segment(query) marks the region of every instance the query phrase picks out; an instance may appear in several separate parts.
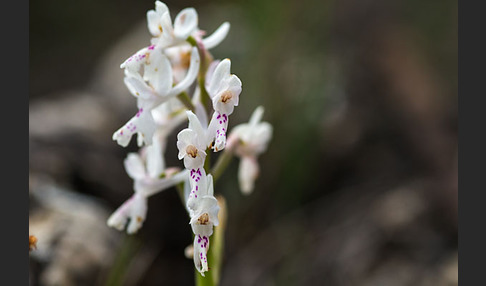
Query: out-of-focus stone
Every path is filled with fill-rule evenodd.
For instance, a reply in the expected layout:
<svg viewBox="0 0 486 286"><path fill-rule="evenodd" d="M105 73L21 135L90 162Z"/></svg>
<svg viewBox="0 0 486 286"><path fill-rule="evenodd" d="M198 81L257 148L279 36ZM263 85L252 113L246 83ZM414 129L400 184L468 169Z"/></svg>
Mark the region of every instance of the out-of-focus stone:
<svg viewBox="0 0 486 286"><path fill-rule="evenodd" d="M29 219L29 233L38 237L37 250L31 252L30 258L43 265L39 278L43 285L94 285L112 264L116 248L119 244L119 236L116 231L106 226L106 221L109 215L103 204L92 197L80 194L58 186L50 180L31 174L30 183L30 195L31 207Z"/></svg>
<svg viewBox="0 0 486 286"><path fill-rule="evenodd" d="M40 100L30 103L29 110L29 132L30 136L47 137L55 137L62 134L79 132L77 133L96 135L94 134L103 135L107 130L108 121L113 120L111 115L107 112L99 95L93 94L87 92L67 91L59 96L55 96L56 99Z"/></svg>

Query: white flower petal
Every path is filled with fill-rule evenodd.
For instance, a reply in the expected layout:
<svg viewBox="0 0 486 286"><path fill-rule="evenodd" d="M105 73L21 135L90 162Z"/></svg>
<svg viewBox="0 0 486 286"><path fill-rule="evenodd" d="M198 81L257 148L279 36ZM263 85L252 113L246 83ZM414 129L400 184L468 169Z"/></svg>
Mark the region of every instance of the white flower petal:
<svg viewBox="0 0 486 286"><path fill-rule="evenodd" d="M113 133L112 139L117 141L118 144L124 147L128 145L133 134L137 133L143 140L146 145L150 145L152 142L152 138L154 133L156 129L156 125L154 121L150 111L140 109L139 112L122 127Z"/></svg>
<svg viewBox="0 0 486 286"><path fill-rule="evenodd" d="M201 98L201 94L200 89L198 86L195 90L192 100L191 100L195 108L195 113L201 124L203 126L207 127L208 125L208 119L205 107L202 103Z"/></svg>
<svg viewBox="0 0 486 286"><path fill-rule="evenodd" d="M197 202L195 207L196 209L190 221L190 225L200 225L198 220L202 214L206 213L209 215L209 221L206 225L217 226L219 223L218 216L219 208L220 210L216 197L209 195L207 195L199 199L193 201Z"/></svg>
<svg viewBox="0 0 486 286"><path fill-rule="evenodd" d="M145 65L144 70L144 78L150 85L159 96L163 96L167 95L172 87L173 80L172 73L172 68L169 60L160 48L156 48L151 52L148 60Z"/></svg>
<svg viewBox="0 0 486 286"><path fill-rule="evenodd" d="M147 18L148 28L150 32L153 36L159 36L161 33L160 19L164 13L169 12L168 8L165 3L159 2L161 1L156 1L155 6L156 6L156 10L151 10L147 12Z"/></svg>
<svg viewBox="0 0 486 286"><path fill-rule="evenodd" d="M150 33L154 36L159 36L161 33L161 28L159 24L160 22L160 16L153 10L149 10L147 13L147 25Z"/></svg>
<svg viewBox="0 0 486 286"><path fill-rule="evenodd" d="M120 68L124 68L126 73L127 72L132 73L132 74L136 74L140 72L140 68L141 66L145 61L149 47L144 47L131 56L120 65Z"/></svg>
<svg viewBox="0 0 486 286"><path fill-rule="evenodd" d="M206 72L205 84L206 90L209 90L209 86L213 75L216 68L219 65L220 61L221 60L213 60L209 65Z"/></svg>
<svg viewBox="0 0 486 286"><path fill-rule="evenodd" d="M136 233L142 226L143 223L146 217L147 209L147 201L146 197L140 194L136 193L135 193L133 197L133 198L130 215L130 221L127 228L127 233L130 234Z"/></svg>
<svg viewBox="0 0 486 286"><path fill-rule="evenodd" d="M140 98L146 100L154 100L156 97L156 95L152 89L145 83L141 77L133 76L134 75L129 75L124 78L124 80L125 84L130 91L135 97Z"/></svg>
<svg viewBox="0 0 486 286"><path fill-rule="evenodd" d="M223 102L221 99L221 95L219 96L215 96L212 101L214 110L222 114L226 114L229 115L233 113L235 104L233 99Z"/></svg>
<svg viewBox="0 0 486 286"><path fill-rule="evenodd" d="M160 25L161 33L157 36L151 39L151 44L153 44L162 48L166 48L178 43L181 40L177 40L174 36L174 30L172 25L172 21L168 10L167 12L163 13L160 19L159 25Z"/></svg>
<svg viewBox="0 0 486 286"><path fill-rule="evenodd" d="M120 231L122 231L125 227L128 220L128 217L130 210L133 198L131 198L126 201L111 215L107 221L108 226L112 227Z"/></svg>
<svg viewBox="0 0 486 286"><path fill-rule="evenodd" d="M165 12L169 12L169 10L167 6L164 2L158 1L156 1L155 4L156 8L156 12L161 15L165 13Z"/></svg>
<svg viewBox="0 0 486 286"><path fill-rule="evenodd" d="M256 126L256 124L260 122L263 116L264 111L264 107L262 106L258 106L254 111L251 116L249 121L249 125L252 126Z"/></svg>
<svg viewBox="0 0 486 286"><path fill-rule="evenodd" d="M171 91L168 96L175 96L177 95L188 88L195 80L197 76L199 69L200 58L196 47L193 47L191 53L191 59L189 69L184 79L179 82Z"/></svg>
<svg viewBox="0 0 486 286"><path fill-rule="evenodd" d="M124 166L126 171L131 178L136 180L137 179L141 179L145 177L146 176L146 172L143 160L142 159L139 155L138 153L129 153L124 161Z"/></svg>
<svg viewBox="0 0 486 286"><path fill-rule="evenodd" d="M206 154L204 151L198 150L198 153L196 157L194 158L193 158L190 156L185 156L184 159L184 165L186 169L193 169L201 167L204 165L205 157L206 159Z"/></svg>
<svg viewBox="0 0 486 286"><path fill-rule="evenodd" d="M239 96L242 90L242 83L240 79L235 75L233 74L232 76L231 74L227 82L228 86L228 90L232 92L233 96L231 99L232 103L236 106L238 106L238 102Z"/></svg>
<svg viewBox="0 0 486 286"><path fill-rule="evenodd" d="M215 47L221 43L226 37L228 33L230 28L230 24L228 22L224 22L214 33L202 40L203 43L206 49L211 49Z"/></svg>
<svg viewBox="0 0 486 286"><path fill-rule="evenodd" d="M253 137L252 136L249 140L250 144L254 146L253 148L256 155L263 153L267 148L267 146L269 142L272 137L273 129L272 125L267 122L262 122L257 125L252 133Z"/></svg>
<svg viewBox="0 0 486 286"><path fill-rule="evenodd" d="M220 90L221 84L227 80L227 78L230 74L231 62L229 59L224 59L218 64L213 73L208 87L208 92L211 97L213 97L217 95Z"/></svg>
<svg viewBox="0 0 486 286"><path fill-rule="evenodd" d="M205 150L209 143L207 138L206 129L207 128L203 127L197 116L191 111L186 111L187 116L189 121L189 124L188 128L195 131L197 135L196 141L195 144L197 148L201 150Z"/></svg>
<svg viewBox="0 0 486 286"><path fill-rule="evenodd" d="M185 40L189 37L192 32L197 28L198 24L198 16L196 10L193 8L184 8L176 17L174 23L174 34L177 38Z"/></svg>
<svg viewBox="0 0 486 286"><path fill-rule="evenodd" d="M186 209L188 212L190 211L188 207L187 208L187 204L191 191L191 187L189 179L189 174L187 178L184 182L184 204L186 205Z"/></svg>
<svg viewBox="0 0 486 286"><path fill-rule="evenodd" d="M238 176L240 188L243 194L248 195L253 191L254 187L254 183L259 173L259 167L255 157L251 156L245 156L241 158L239 166Z"/></svg>
<svg viewBox="0 0 486 286"><path fill-rule="evenodd" d="M188 178L189 174L189 170L184 170L180 172L169 177L161 178L163 179L155 178L146 178L143 180L137 180L134 185L135 191L140 193L147 197L151 196L159 192L169 188L178 184L182 182Z"/></svg>
<svg viewBox="0 0 486 286"><path fill-rule="evenodd" d="M191 188L191 190L187 200L187 206L190 211L195 211L197 207L199 199L206 195L207 195L207 176L203 166L199 166L194 168L190 169L189 177L189 181Z"/></svg>
<svg viewBox="0 0 486 286"><path fill-rule="evenodd" d="M191 129L187 128L180 131L177 136L177 146L179 150L178 159L181 160L186 154L186 150L187 146L193 144L193 143L196 139L197 133Z"/></svg>
<svg viewBox="0 0 486 286"><path fill-rule="evenodd" d="M160 132L156 132L153 137L152 144L153 145L147 146L147 157L146 162L148 175L152 178L156 178L164 171L165 167L164 155L166 140L165 136Z"/></svg>
<svg viewBox="0 0 486 286"><path fill-rule="evenodd" d="M207 191L207 195L212 196L214 195L214 189L213 176L210 174L208 174L207 177L207 186L208 184Z"/></svg>

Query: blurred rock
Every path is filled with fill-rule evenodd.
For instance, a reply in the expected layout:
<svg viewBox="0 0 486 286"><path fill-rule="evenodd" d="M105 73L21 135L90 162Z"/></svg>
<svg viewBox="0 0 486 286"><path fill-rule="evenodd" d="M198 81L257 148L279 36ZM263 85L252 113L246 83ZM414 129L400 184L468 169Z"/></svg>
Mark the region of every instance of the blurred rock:
<svg viewBox="0 0 486 286"><path fill-rule="evenodd" d="M323 281L330 285L397 285L458 285L455 279L457 272L457 250L453 242L448 241L447 229L433 228L440 215L433 212L438 206L431 206L426 200L426 194L432 186L426 179L417 179L398 186L390 186L373 184L356 186L341 190L334 195L319 199L274 221L262 232L240 246L236 252L227 257L221 285L316 285Z"/></svg>
<svg viewBox="0 0 486 286"><path fill-rule="evenodd" d="M82 133L83 135L90 136L105 136L110 122L114 122L112 116L106 109L101 95L77 91L67 91L56 96L52 96L46 100L38 100L30 103L29 108L29 135L34 137L55 138L68 133Z"/></svg>
<svg viewBox="0 0 486 286"><path fill-rule="evenodd" d="M106 226L106 221L109 215L106 207L95 198L69 190L57 185L51 180L45 177L31 174L30 179L30 198L29 233L34 235L38 238L37 249L30 253L31 259L41 265L41 271L32 275L39 275L39 280L42 285L93 285L98 282L102 275L112 264L115 251L119 243L119 236L116 231Z"/></svg>

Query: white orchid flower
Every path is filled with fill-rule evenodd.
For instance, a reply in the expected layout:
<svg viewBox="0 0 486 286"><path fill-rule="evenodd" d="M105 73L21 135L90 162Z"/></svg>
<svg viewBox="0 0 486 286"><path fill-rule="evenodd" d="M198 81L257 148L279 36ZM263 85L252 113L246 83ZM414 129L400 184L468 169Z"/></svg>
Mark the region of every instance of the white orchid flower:
<svg viewBox="0 0 486 286"><path fill-rule="evenodd" d="M128 174L134 181L134 194L111 215L107 222L109 226L123 231L129 218L130 220L127 229L127 233L132 234L138 231L141 227L146 217L147 209L147 198L152 195L186 180L189 172L186 170L179 172L178 168L173 168L165 169L165 163L162 156L165 147L158 144L159 140L155 139L153 145L147 147L141 151L142 157L137 153L129 153L124 162L125 168ZM146 156L146 160L142 159Z"/></svg>
<svg viewBox="0 0 486 286"><path fill-rule="evenodd" d="M184 165L186 169L196 169L202 167L204 163L206 156L205 150L209 144L208 135L207 129L203 127L200 121L196 115L191 111L186 111L187 116L189 120L189 124L188 128L181 130L177 136L177 146L179 150L178 156L179 160L184 159Z"/></svg>
<svg viewBox="0 0 486 286"><path fill-rule="evenodd" d="M192 49L190 66L185 78L174 86L172 86L172 72L169 59L157 48L152 51L150 58L150 62L145 64L145 70L143 79L139 74L126 71L125 83L132 94L138 98L137 103L139 110L135 116L122 127L113 134L113 140L117 141L119 145L126 147L130 141L133 134L138 133L138 146L153 144L151 140L156 129L156 125L151 111L161 104L173 98L186 89L195 81L199 68L200 59L196 48Z"/></svg>
<svg viewBox="0 0 486 286"><path fill-rule="evenodd" d="M259 167L257 161L257 157L267 149L268 143L272 137L273 129L269 123L265 122L261 122L264 110L262 106L258 106L253 113L248 123L238 125L234 127L228 139L227 148L235 153L240 158L240 162L238 175L240 188L244 194L250 194L253 190L254 186L254 182L258 176L259 172Z"/></svg>
<svg viewBox="0 0 486 286"><path fill-rule="evenodd" d="M207 81L206 88L212 100L214 111L210 124L209 129L214 132L215 138L214 150L217 152L225 148L226 142L226 136L228 124L228 118L238 104L240 94L242 90L242 84L240 80L236 75L230 74L231 61L229 59L225 59L218 63L216 67L210 66L208 75L209 79Z"/></svg>
<svg viewBox="0 0 486 286"><path fill-rule="evenodd" d="M174 21L174 25L173 26L169 10L165 4L159 1L155 2L156 9L148 11L147 14L148 29L153 36L152 43L161 46L165 48L171 46L184 42L197 28L198 24L198 16L196 10L193 8L186 8L179 12Z"/></svg>
<svg viewBox="0 0 486 286"><path fill-rule="evenodd" d="M203 182L200 185L199 197L191 196L187 197L187 207L191 218L190 223L192 225L193 229L199 225L211 225L217 226L219 223L217 215L219 210L219 207L216 199L214 196L214 189L213 178L211 174L207 175L203 173L204 179L200 181ZM212 230L210 233L203 233L208 236L212 235Z"/></svg>
<svg viewBox="0 0 486 286"><path fill-rule="evenodd" d="M235 75L230 73L231 63L230 59L223 59L216 67L210 77L208 86L206 86L208 92L212 100L214 110L222 114L230 115L238 104L239 98L242 88L241 80Z"/></svg>
<svg viewBox="0 0 486 286"><path fill-rule="evenodd" d="M147 18L148 28L153 37L151 42L165 48L185 44L188 37L191 36L201 39L205 49L210 49L218 45L227 36L230 26L228 22L225 22L211 35L206 38L202 39L202 35L206 33L198 29L198 16L196 10L193 8L185 8L179 12L174 21L173 27L169 9L165 4L157 0L155 3L156 8L147 12Z"/></svg>

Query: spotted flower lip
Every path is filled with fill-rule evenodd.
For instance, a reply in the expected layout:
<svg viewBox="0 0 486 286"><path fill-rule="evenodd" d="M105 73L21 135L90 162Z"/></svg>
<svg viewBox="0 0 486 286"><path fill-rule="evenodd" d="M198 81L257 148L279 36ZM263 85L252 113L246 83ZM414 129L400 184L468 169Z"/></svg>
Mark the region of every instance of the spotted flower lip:
<svg viewBox="0 0 486 286"><path fill-rule="evenodd" d="M198 192L199 197L194 196L193 190L188 196L188 188L186 187L187 208L191 218L189 222L195 236L193 248L194 250L194 263L197 270L204 276L204 272L208 271L208 264L207 255L209 248L209 238L213 233L213 227L219 225L218 215L220 208L214 194L213 180L212 175L206 175L205 173L201 176L204 177L199 186L200 188Z"/></svg>
<svg viewBox="0 0 486 286"><path fill-rule="evenodd" d="M216 153L224 149L226 145L226 136L228 128L228 115L226 114L215 111L210 122L209 127L209 133L213 135L214 139L214 143L213 148Z"/></svg>
<svg viewBox="0 0 486 286"><path fill-rule="evenodd" d="M208 263L207 255L209 248L209 236L197 234L198 235L195 235L193 246L194 252L193 256L194 264L198 272L205 278L205 274L203 274L209 270Z"/></svg>

